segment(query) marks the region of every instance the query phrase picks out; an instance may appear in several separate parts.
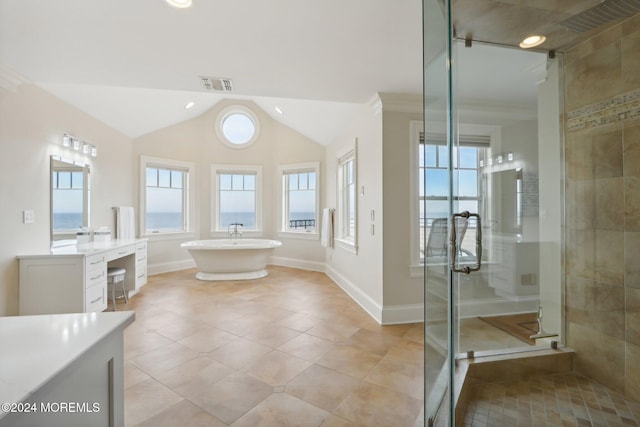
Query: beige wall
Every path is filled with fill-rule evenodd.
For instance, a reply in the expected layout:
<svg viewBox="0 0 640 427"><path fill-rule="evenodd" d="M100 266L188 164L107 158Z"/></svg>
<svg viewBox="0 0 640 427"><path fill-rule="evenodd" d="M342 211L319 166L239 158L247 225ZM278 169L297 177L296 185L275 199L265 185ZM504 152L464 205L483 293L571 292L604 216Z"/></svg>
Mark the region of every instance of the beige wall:
<svg viewBox="0 0 640 427"><path fill-rule="evenodd" d="M327 250L327 273L348 293L375 318L380 321L382 317L383 297L383 234L382 227L384 219L383 207L382 176L382 113L374 107L363 105L345 127L339 133L334 143L327 146L325 161L326 168L325 193L325 207L337 209L337 160L341 153L357 141L357 177L358 181L357 204L358 253L353 253L339 246ZM371 219L371 210L375 211L373 223ZM371 234L371 224L374 224L374 234ZM360 193L364 186L364 196Z"/></svg>
<svg viewBox="0 0 640 427"><path fill-rule="evenodd" d="M614 104L593 105L640 88L640 14L631 19L604 32L573 49L566 55L564 72L565 82L566 143L567 245L566 305L568 326L567 344L576 350L576 368L601 383L634 399L640 399L640 299L640 272L638 258L640 251L640 135L640 116L630 113L625 120L617 114L622 111L634 111L630 105ZM606 124L589 121L602 112L613 113ZM576 114L588 120L582 129L572 126ZM621 111L612 111L611 106Z"/></svg>
<svg viewBox="0 0 640 427"><path fill-rule="evenodd" d="M4 153L0 158L0 201L2 205L0 212L0 233L4 242L0 246L0 315L16 315L18 311L18 280L19 270L16 255L23 253L47 252L50 244L49 193L50 184L49 159L52 154L91 164L91 226L105 225L114 228L112 206L133 204L132 182L134 182L130 139L86 114L31 84L22 84L14 91L0 89L0 144ZM67 132L95 145L98 149L98 157L92 158L79 155L61 146L62 135ZM35 222L31 224L22 224L22 210L35 210Z"/></svg>
<svg viewBox="0 0 640 427"><path fill-rule="evenodd" d="M191 257L185 250L180 248L180 243L187 240L212 238L211 229L211 164L261 165L263 177L263 237L280 239L284 244L274 252L275 263L323 270L325 253L318 239L312 240L298 239L280 235L276 226L278 216L280 183L277 174L278 165L312 162L321 162L320 181L324 183L325 169L324 165L325 147L320 145L274 120L254 103L246 101L225 101L220 102L199 117L154 132L135 139L133 147L134 168L138 177L141 155L191 162L195 163L195 225L193 235L176 238L152 238L149 244L150 273L166 271L191 265ZM248 148L236 149L229 147L220 141L215 129L216 118L222 110L233 104L245 105L256 114L260 123L260 134L256 142ZM136 186L136 206L139 190ZM321 186L321 198L324 191Z"/></svg>
<svg viewBox="0 0 640 427"><path fill-rule="evenodd" d="M411 148L410 121L423 121L423 116L420 103L422 97L417 97L417 103L406 105L403 111L393 111L394 109L385 106L383 97L383 164L384 224L384 304L386 309L392 307L419 315L413 321L419 321L422 315L419 308L423 303L423 277L410 277L412 220L411 209L413 205L411 190Z"/></svg>

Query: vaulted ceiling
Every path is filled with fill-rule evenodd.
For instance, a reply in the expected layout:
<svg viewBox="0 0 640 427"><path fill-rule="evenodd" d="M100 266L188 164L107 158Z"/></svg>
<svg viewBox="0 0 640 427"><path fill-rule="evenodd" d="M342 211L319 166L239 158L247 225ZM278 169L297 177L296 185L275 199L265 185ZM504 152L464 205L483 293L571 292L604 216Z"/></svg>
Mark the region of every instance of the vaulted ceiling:
<svg viewBox="0 0 640 427"><path fill-rule="evenodd" d="M369 102L376 93L422 94L422 0L328 0L316 1L280 0L193 0L193 8L181 10L171 7L163 0L0 0L0 67L11 70L114 127L132 138L199 115L224 98L251 99L276 119L323 144L330 142L335 131L357 105ZM544 49L560 49L585 36L558 29L559 22L598 4L601 0L454 0L452 8L457 37L512 45L531 32L549 30L549 43ZM232 93L204 91L199 76L232 79ZM518 59L512 52L504 58L504 64L496 63L495 81L504 86L506 80L498 70L506 63L517 69ZM488 88L495 83L486 77L480 84ZM188 101L195 101L196 106L188 111L183 108ZM274 111L276 105L283 111L282 115Z"/></svg>

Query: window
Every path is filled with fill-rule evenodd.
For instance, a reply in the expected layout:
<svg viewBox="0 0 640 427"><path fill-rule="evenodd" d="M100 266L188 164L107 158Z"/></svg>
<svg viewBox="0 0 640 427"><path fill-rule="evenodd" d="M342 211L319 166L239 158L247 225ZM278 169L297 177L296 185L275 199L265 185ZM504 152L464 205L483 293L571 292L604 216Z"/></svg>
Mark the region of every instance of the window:
<svg viewBox="0 0 640 427"><path fill-rule="evenodd" d="M349 245L355 248L357 243L357 210L356 195L357 177L356 154L354 150L339 158L338 165L338 188L339 192L338 209L338 235L337 242Z"/></svg>
<svg viewBox="0 0 640 427"><path fill-rule="evenodd" d="M424 262L423 248L432 255L446 256L446 246L441 249L428 247L429 235L432 229L436 231L444 219L446 225L449 214L448 168L450 160L445 133L424 133L422 122L411 122L411 130L414 158L412 162L413 177L411 190L415 201L412 212L413 220L412 244L413 266L417 267ZM482 199L480 174L482 161L493 140L498 141L499 130L495 127L473 126L461 126L461 133L458 146L454 147L451 157L453 164L453 199L456 211L480 212ZM475 221L469 221L462 243L465 248L476 249L468 243L475 240ZM446 238L432 238L431 243L444 241L443 245L446 245ZM421 274L421 270L416 269L412 274ZM438 126L429 126L434 130Z"/></svg>
<svg viewBox="0 0 640 427"><path fill-rule="evenodd" d="M216 122L216 131L218 136L225 145L234 148L244 148L250 146L256 141L259 135L259 122L257 116L249 109L240 105L233 105L223 110L218 116Z"/></svg>
<svg viewBox="0 0 640 427"><path fill-rule="evenodd" d="M229 142L236 145L241 145L245 144L251 140L255 134L255 126L253 120L248 115L241 113L233 113L228 115L223 119L221 124L222 128L222 133Z"/></svg>
<svg viewBox="0 0 640 427"><path fill-rule="evenodd" d="M426 139L421 135L418 154L419 162L419 197L420 201L427 200L426 213L422 211L420 217L426 219L426 227L430 226L430 222L435 218L448 217L448 169L449 159L447 147L444 143L444 135L427 135ZM464 138L458 147L453 147L453 167L455 171L453 176L454 200L458 201L456 208L460 211L478 212L479 194L479 160L483 153L481 146L465 145Z"/></svg>
<svg viewBox="0 0 640 427"><path fill-rule="evenodd" d="M281 214L282 222L280 228L282 232L303 233L312 235L317 238L317 233L319 189L318 190L319 163L309 163L311 164L289 165L280 167L280 174L282 181L282 205Z"/></svg>
<svg viewBox="0 0 640 427"><path fill-rule="evenodd" d="M230 224L240 224L243 231L261 231L262 226L261 215L261 166L245 166L213 165L212 170L213 188L215 192L214 197L212 197L214 218L213 217L214 232L223 232L227 234Z"/></svg>
<svg viewBox="0 0 640 427"><path fill-rule="evenodd" d="M191 231L191 222L190 214L193 210L192 205L193 199L190 189L190 180L193 175L193 164L171 160L143 157L141 161L141 168L143 187L141 194L141 210L143 214L141 218L142 229L145 235L150 235L183 233Z"/></svg>

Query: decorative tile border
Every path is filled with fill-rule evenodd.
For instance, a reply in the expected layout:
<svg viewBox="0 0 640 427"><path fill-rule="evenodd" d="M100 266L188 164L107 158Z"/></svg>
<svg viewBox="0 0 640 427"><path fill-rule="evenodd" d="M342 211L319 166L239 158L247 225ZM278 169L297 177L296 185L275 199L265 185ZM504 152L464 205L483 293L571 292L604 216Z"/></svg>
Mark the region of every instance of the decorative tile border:
<svg viewBox="0 0 640 427"><path fill-rule="evenodd" d="M583 107L568 113L567 118L567 127L568 131L575 131L604 125L617 122L622 120L634 118L640 118L640 88L600 102Z"/></svg>

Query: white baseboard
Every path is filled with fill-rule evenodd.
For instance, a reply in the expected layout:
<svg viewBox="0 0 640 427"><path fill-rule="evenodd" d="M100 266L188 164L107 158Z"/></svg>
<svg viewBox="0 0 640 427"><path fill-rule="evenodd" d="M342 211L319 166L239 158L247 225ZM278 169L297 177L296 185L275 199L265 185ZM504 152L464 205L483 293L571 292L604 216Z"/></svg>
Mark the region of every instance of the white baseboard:
<svg viewBox="0 0 640 427"><path fill-rule="evenodd" d="M147 274L150 275L158 274L188 269L196 267L195 261L192 259L186 259L184 260L174 261L170 262L162 263L151 264L147 266Z"/></svg>
<svg viewBox="0 0 640 427"><path fill-rule="evenodd" d="M383 306L382 323L384 325L412 323L420 323L424 321L424 304L411 304L409 305Z"/></svg>
<svg viewBox="0 0 640 427"><path fill-rule="evenodd" d="M310 261L285 257L271 256L271 264L281 266L301 269L314 271L325 272L325 262L320 262Z"/></svg>
<svg viewBox="0 0 640 427"><path fill-rule="evenodd" d="M282 257L272 257L271 262L274 265L324 272L377 322L383 325L424 322L423 304L415 304L388 306L381 306L360 288L335 269L325 263ZM459 308L460 317L465 318L529 312L535 312L538 306L538 296L508 298L499 298L486 300L461 301ZM148 274L152 275L182 270L197 267L192 258L177 261L148 265Z"/></svg>
<svg viewBox="0 0 640 427"><path fill-rule="evenodd" d="M382 307L356 285L337 271L328 265L325 265L325 273L341 288L376 321L382 325Z"/></svg>

